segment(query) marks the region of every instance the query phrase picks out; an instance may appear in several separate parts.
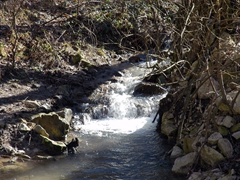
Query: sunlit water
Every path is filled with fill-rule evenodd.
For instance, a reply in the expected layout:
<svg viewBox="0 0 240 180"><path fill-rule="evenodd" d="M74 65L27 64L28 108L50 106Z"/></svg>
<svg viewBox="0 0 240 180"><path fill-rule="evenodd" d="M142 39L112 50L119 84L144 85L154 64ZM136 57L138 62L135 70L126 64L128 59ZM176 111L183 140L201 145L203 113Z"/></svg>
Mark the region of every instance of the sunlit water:
<svg viewBox="0 0 240 180"><path fill-rule="evenodd" d="M143 68L136 67L123 71L123 75L118 83L110 84L108 92L103 94L110 99L110 103L101 107L105 109L105 118L94 119L86 113L76 113L74 117L74 123L75 129L81 129L73 133L81 139L80 146L76 155L54 161L49 161L45 162L33 170L17 176L16 180L30 179L37 180L74 180L103 179L123 180L128 179L135 180L164 180L181 179L171 174L171 167L173 162L167 157L167 153L170 149L165 140L161 139L159 135L156 131L156 124L152 123L157 107L158 101L165 95L150 97L132 97L133 87L138 83L146 72ZM104 110L96 110L97 115ZM80 123L84 120L84 124Z"/></svg>

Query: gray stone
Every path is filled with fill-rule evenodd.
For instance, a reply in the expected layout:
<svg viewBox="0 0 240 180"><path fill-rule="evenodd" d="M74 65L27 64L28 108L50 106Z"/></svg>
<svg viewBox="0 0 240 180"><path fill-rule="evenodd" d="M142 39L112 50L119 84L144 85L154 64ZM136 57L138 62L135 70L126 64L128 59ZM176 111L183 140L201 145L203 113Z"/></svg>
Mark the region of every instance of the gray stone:
<svg viewBox="0 0 240 180"><path fill-rule="evenodd" d="M237 98L236 99L233 106L233 111L234 109L235 113L240 114L240 96L239 94L236 98L236 96L238 93L238 91L232 91L226 95L227 100L230 106L233 100L233 99ZM222 97L218 97L215 102L216 102L216 104L219 110L222 111L231 113L231 112L228 106L224 103L223 104Z"/></svg>
<svg viewBox="0 0 240 180"><path fill-rule="evenodd" d="M233 149L232 145L228 139L224 138L223 139L219 139L218 144L218 146L221 152L225 157L230 158L232 157L233 153Z"/></svg>
<svg viewBox="0 0 240 180"><path fill-rule="evenodd" d="M177 173L175 174L179 174L186 175L188 173L191 168L191 167L195 162L197 157L197 153L196 152L192 152L182 157L177 158L174 162L174 164L172 168L172 172Z"/></svg>
<svg viewBox="0 0 240 180"><path fill-rule="evenodd" d="M230 130L231 132L235 132L240 131L240 123L236 123L238 124L233 125Z"/></svg>
<svg viewBox="0 0 240 180"><path fill-rule="evenodd" d="M202 149L201 150L200 154L202 159L203 159L203 161L212 166L214 166L218 164L219 163L224 160L224 159L223 155L214 149L205 145L204 145Z"/></svg>
<svg viewBox="0 0 240 180"><path fill-rule="evenodd" d="M217 125L221 125L225 127L230 128L235 124L235 120L230 116L224 116L226 117L221 116L219 117L217 117L216 120Z"/></svg>
<svg viewBox="0 0 240 180"><path fill-rule="evenodd" d="M171 123L167 124L162 124L161 128L161 132L167 136L176 136L177 132L177 127L173 124L169 124Z"/></svg>
<svg viewBox="0 0 240 180"><path fill-rule="evenodd" d="M65 119L66 122L70 123L72 119L73 115L73 113L71 109L69 108L64 108L64 109L56 113L60 116L60 117Z"/></svg>
<svg viewBox="0 0 240 180"><path fill-rule="evenodd" d="M20 123L18 129L21 131L26 131L27 132L32 130L27 126L28 125L24 123Z"/></svg>
<svg viewBox="0 0 240 180"><path fill-rule="evenodd" d="M238 131L232 134L232 135L236 140L240 140L240 131Z"/></svg>
<svg viewBox="0 0 240 180"><path fill-rule="evenodd" d="M210 135L208 139L208 143L210 143L212 145L216 145L219 139L223 138L223 136L218 132L214 132L214 133Z"/></svg>
<svg viewBox="0 0 240 180"><path fill-rule="evenodd" d="M43 143L47 152L52 155L60 155L64 153L67 149L66 145L63 142L59 141L55 141L48 138L44 136L40 135L42 137L43 141Z"/></svg>
<svg viewBox="0 0 240 180"><path fill-rule="evenodd" d="M48 114L44 113L40 113L31 117L32 121L42 126L46 131L49 135L49 138L55 140L63 140L65 139L65 135L69 132L70 128L70 122L68 122L63 118L60 117L57 113L53 112Z"/></svg>
<svg viewBox="0 0 240 180"><path fill-rule="evenodd" d="M182 149L178 146L174 146L171 153L170 158L177 158L183 155L184 153Z"/></svg>
<svg viewBox="0 0 240 180"><path fill-rule="evenodd" d="M197 80L196 87L198 88L198 92L197 93L199 98L202 99L207 99L211 97L215 94L215 92L212 86L212 83L216 90L220 89L219 88L219 83L212 77L211 77L207 80L206 81L205 80L208 76L208 74L207 73L203 73L199 79ZM203 81L205 81L202 85L200 87L200 85L202 82Z"/></svg>

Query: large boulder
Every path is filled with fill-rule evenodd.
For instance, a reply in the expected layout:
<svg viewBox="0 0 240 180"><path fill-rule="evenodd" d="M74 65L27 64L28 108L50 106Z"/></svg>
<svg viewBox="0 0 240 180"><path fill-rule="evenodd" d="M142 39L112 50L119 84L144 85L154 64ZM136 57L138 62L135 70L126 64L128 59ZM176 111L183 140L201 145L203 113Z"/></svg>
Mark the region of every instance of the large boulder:
<svg viewBox="0 0 240 180"><path fill-rule="evenodd" d="M49 134L49 138L55 140L63 140L65 139L65 135L69 132L70 128L70 119L72 119L68 116L67 116L64 118L60 117L57 113L53 112L48 114L44 113L40 113L31 117L32 121L38 124L46 130L47 134Z"/></svg>
<svg viewBox="0 0 240 180"><path fill-rule="evenodd" d="M216 150L212 148L205 145L204 145L200 152L201 157L203 160L205 162L213 167L225 159L221 153L220 153Z"/></svg>
<svg viewBox="0 0 240 180"><path fill-rule="evenodd" d="M64 153L67 149L67 147L63 142L59 141L55 141L48 138L44 136L40 135L42 137L43 143L47 152L52 155L60 155Z"/></svg>
<svg viewBox="0 0 240 180"><path fill-rule="evenodd" d="M190 170L192 166L196 161L197 157L197 153L196 152L192 152L182 157L180 157L176 159L172 168L172 172L177 173L175 174L180 174L185 175L189 172L189 168Z"/></svg>

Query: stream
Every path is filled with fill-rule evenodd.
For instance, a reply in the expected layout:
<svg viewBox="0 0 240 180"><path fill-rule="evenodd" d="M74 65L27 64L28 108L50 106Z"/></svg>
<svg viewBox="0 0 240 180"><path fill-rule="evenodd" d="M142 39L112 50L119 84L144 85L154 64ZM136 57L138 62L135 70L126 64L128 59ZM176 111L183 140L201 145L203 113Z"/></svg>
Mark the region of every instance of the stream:
<svg viewBox="0 0 240 180"><path fill-rule="evenodd" d="M65 158L61 158L54 161L47 161L40 164L40 165L25 173L17 176L12 179L19 180L81 180L104 179L123 180L127 179L136 180L170 180L181 179L170 172L173 162L168 156L168 152L172 146L168 145L167 140L161 138L156 131L156 122L152 123L158 107L159 100L163 98L166 94L150 96L133 95L134 88L149 71L145 67L147 63L138 63L134 65L127 63L122 65L122 70L117 73L116 82L107 82L96 89L89 98L92 101L83 104L77 109L81 109L81 112L75 112L73 120L74 130L72 133L80 139L80 144L76 154ZM156 63L155 61L150 63Z"/></svg>

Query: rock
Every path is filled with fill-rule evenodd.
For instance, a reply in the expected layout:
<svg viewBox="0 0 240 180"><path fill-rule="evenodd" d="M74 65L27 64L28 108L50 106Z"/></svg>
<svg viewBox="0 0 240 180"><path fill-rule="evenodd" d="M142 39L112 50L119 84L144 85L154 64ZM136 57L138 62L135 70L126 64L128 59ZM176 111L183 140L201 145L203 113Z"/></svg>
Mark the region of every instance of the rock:
<svg viewBox="0 0 240 180"><path fill-rule="evenodd" d="M205 162L213 167L219 163L224 160L224 159L223 155L214 149L205 145L204 145L200 152L201 157L203 160Z"/></svg>
<svg viewBox="0 0 240 180"><path fill-rule="evenodd" d="M31 108L36 109L40 107L40 104L36 101L26 100L24 103L27 108Z"/></svg>
<svg viewBox="0 0 240 180"><path fill-rule="evenodd" d="M197 89L199 87L198 91L197 93L199 98L202 99L209 99L211 97L215 94L215 92L212 87L212 83L216 90L220 89L219 88L219 83L212 77L211 77L207 80L205 79L209 76L208 75L207 73L203 73L199 79L197 81L196 85ZM199 85L204 81L205 81L201 86Z"/></svg>
<svg viewBox="0 0 240 180"><path fill-rule="evenodd" d="M1 120L0 121L0 128L4 128L5 124L6 124L5 121Z"/></svg>
<svg viewBox="0 0 240 180"><path fill-rule="evenodd" d="M162 134L165 134L167 136L176 136L178 128L173 124L169 123L167 124L162 124L161 126L161 130Z"/></svg>
<svg viewBox="0 0 240 180"><path fill-rule="evenodd" d="M192 145L195 140L195 136L194 138L190 138L186 137L183 139L183 149L184 153L187 153L185 154L192 152L193 152L193 150Z"/></svg>
<svg viewBox="0 0 240 180"><path fill-rule="evenodd" d="M49 138L55 140L63 140L65 139L65 135L69 132L70 128L70 122L68 122L63 118L60 117L57 113L53 112L48 114L44 113L40 113L31 117L32 121L42 126L46 131L49 135Z"/></svg>
<svg viewBox="0 0 240 180"><path fill-rule="evenodd" d="M205 137L201 136L198 136L198 138L197 136L192 144L192 147L193 151L197 151L201 148L202 144L206 143L205 142Z"/></svg>
<svg viewBox="0 0 240 180"><path fill-rule="evenodd" d="M219 139L218 144L218 146L221 152L225 157L230 158L232 157L233 153L233 147L229 140L225 138L221 139Z"/></svg>
<svg viewBox="0 0 240 180"><path fill-rule="evenodd" d="M238 91L233 91L229 92L226 96L227 100L230 106L232 102L236 97L235 103L234 101L233 110L236 112L234 113L240 114L240 95L238 95ZM231 112L228 106L224 103L223 104L222 97L218 97L215 102L219 110L225 112L231 113Z"/></svg>
<svg viewBox="0 0 240 180"><path fill-rule="evenodd" d="M174 123L173 115L171 113L165 112L164 114L163 112L161 127L161 133L166 135L167 136L176 136L177 130L176 124L175 126Z"/></svg>
<svg viewBox="0 0 240 180"><path fill-rule="evenodd" d="M224 126L217 126L218 130L218 132L224 136L227 136L229 133L229 129Z"/></svg>
<svg viewBox="0 0 240 180"><path fill-rule="evenodd" d="M232 135L236 140L240 140L240 131L238 131L232 134Z"/></svg>
<svg viewBox="0 0 240 180"><path fill-rule="evenodd" d="M43 127L39 125L36 125L33 129L34 131L43 136L48 137L49 137L49 135Z"/></svg>
<svg viewBox="0 0 240 180"><path fill-rule="evenodd" d="M27 132L32 130L27 126L28 125L24 123L20 123L18 128L20 131L24 131Z"/></svg>
<svg viewBox="0 0 240 180"><path fill-rule="evenodd" d="M197 157L197 153L196 152L192 152L182 157L177 158L174 162L174 164L172 168L172 172L177 173L175 174L179 174L186 175L188 173L191 168L191 167L195 162Z"/></svg>
<svg viewBox="0 0 240 180"><path fill-rule="evenodd" d="M238 124L233 125L230 130L231 132L235 132L240 130L240 123L236 123Z"/></svg>
<svg viewBox="0 0 240 180"><path fill-rule="evenodd" d="M183 155L184 153L182 149L178 146L175 145L172 150L170 157L170 158L174 158L174 159L179 157Z"/></svg>
<svg viewBox="0 0 240 180"><path fill-rule="evenodd" d="M61 85L63 86L59 86L56 92L58 95L62 95L67 97L70 96L69 90L69 86L67 85Z"/></svg>
<svg viewBox="0 0 240 180"><path fill-rule="evenodd" d="M200 172L193 172L188 179L189 180L202 180L202 173Z"/></svg>
<svg viewBox="0 0 240 180"><path fill-rule="evenodd" d="M71 122L73 115L73 113L71 109L69 108L64 108L64 109L56 113L60 116L60 117L65 119L65 122L66 120L69 124Z"/></svg>
<svg viewBox="0 0 240 180"><path fill-rule="evenodd" d="M225 127L230 128L235 124L235 120L230 116L224 116L226 117L219 116L221 117L217 117L216 120L217 125L221 125Z"/></svg>
<svg viewBox="0 0 240 180"><path fill-rule="evenodd" d="M161 94L165 92L165 89L158 85L159 84L146 82L142 82L135 87L133 95L137 95L141 94L146 95L152 95Z"/></svg>
<svg viewBox="0 0 240 180"><path fill-rule="evenodd" d="M212 145L216 145L217 144L219 139L223 138L221 134L218 132L214 132L214 133L210 135L208 139L208 143Z"/></svg>
<svg viewBox="0 0 240 180"><path fill-rule="evenodd" d="M47 152L51 155L60 155L64 153L67 149L67 147L63 142L59 141L55 141L48 138L44 136L40 135L42 137L43 141L43 143Z"/></svg>

